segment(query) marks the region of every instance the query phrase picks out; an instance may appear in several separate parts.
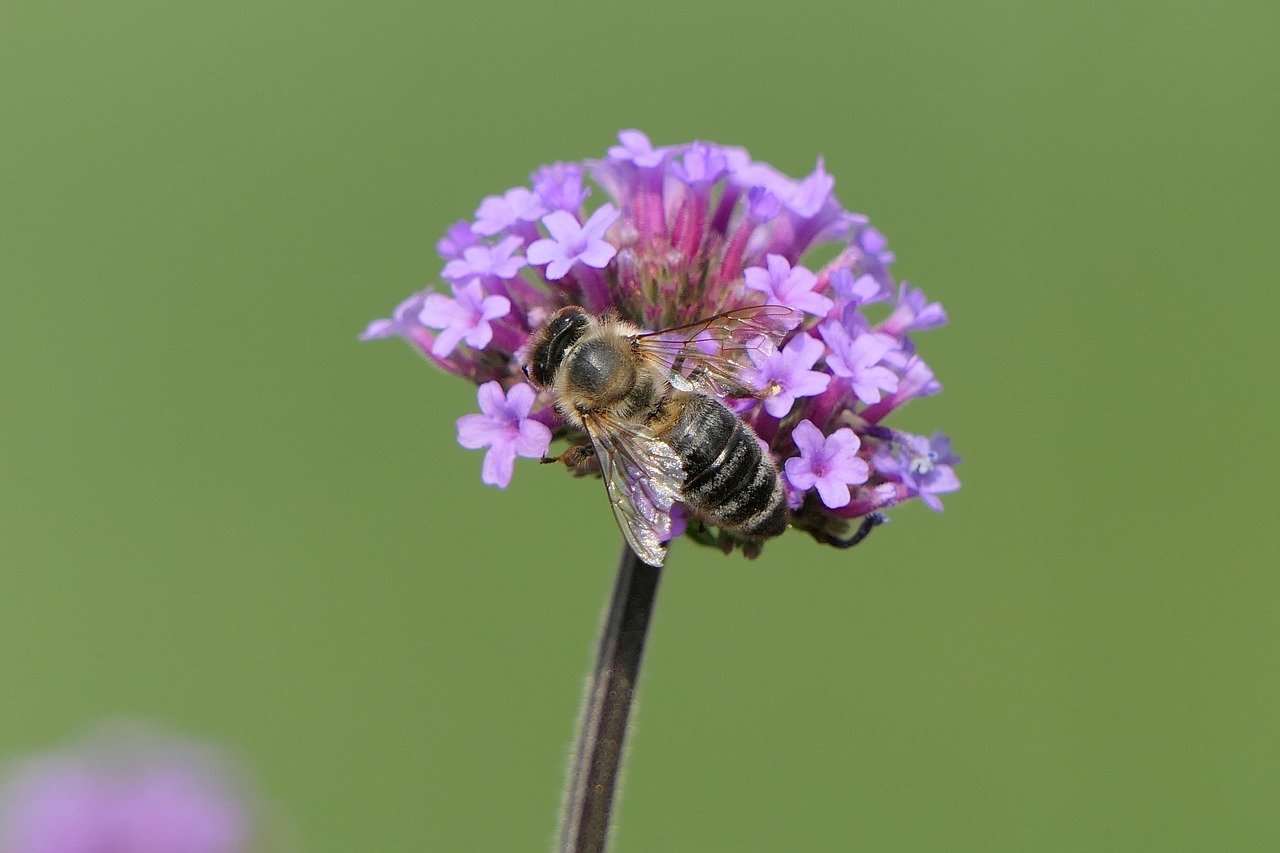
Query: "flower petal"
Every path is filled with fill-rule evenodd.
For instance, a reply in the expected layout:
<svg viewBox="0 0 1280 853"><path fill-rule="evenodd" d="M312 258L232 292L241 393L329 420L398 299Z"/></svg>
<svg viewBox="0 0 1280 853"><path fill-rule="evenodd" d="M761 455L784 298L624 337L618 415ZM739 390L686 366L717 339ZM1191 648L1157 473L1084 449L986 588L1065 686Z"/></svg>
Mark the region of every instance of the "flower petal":
<svg viewBox="0 0 1280 853"><path fill-rule="evenodd" d="M477 399L482 412L492 417L506 417L508 413L507 400L500 384L496 380L485 383L478 388Z"/></svg>
<svg viewBox="0 0 1280 853"><path fill-rule="evenodd" d="M489 416L481 414L469 414L461 417L456 421L458 443L463 447L469 449L477 449L490 446L501 439L503 431L502 426Z"/></svg>
<svg viewBox="0 0 1280 853"><path fill-rule="evenodd" d="M515 443L516 452L519 456L529 458L540 458L544 457L550 445L552 438L551 430L545 425L535 420L523 420L520 424L518 436Z"/></svg>
<svg viewBox="0 0 1280 853"><path fill-rule="evenodd" d="M563 256L560 246L554 239L540 239L530 244L526 251L526 256L529 262L534 265L543 265Z"/></svg>
<svg viewBox="0 0 1280 853"><path fill-rule="evenodd" d="M798 490L805 491L813 487L816 482L816 477L812 471L808 460L802 457L793 457L786 460L784 464L784 471L787 479Z"/></svg>
<svg viewBox="0 0 1280 853"><path fill-rule="evenodd" d="M541 222L555 242L562 244L578 239L582 233L582 228L577 219L573 214L563 210L556 210L542 218Z"/></svg>
<svg viewBox="0 0 1280 853"><path fill-rule="evenodd" d="M812 457L822 452L825 445L825 439L821 431L809 420L805 419L796 425L792 433L792 437L798 449L807 457Z"/></svg>
<svg viewBox="0 0 1280 853"><path fill-rule="evenodd" d="M602 240L597 240L588 245L587 249L579 255L579 260L587 266L598 269L604 269L617 253L617 249L611 244Z"/></svg>
<svg viewBox="0 0 1280 853"><path fill-rule="evenodd" d="M492 485L505 489L509 484L513 474L515 454L514 446L507 444L496 444L486 453L482 466L482 481L487 484Z"/></svg>
<svg viewBox="0 0 1280 853"><path fill-rule="evenodd" d="M552 261L547 267L545 273L546 278L551 281L557 281L565 277L574 264L574 260L562 256Z"/></svg>
<svg viewBox="0 0 1280 853"><path fill-rule="evenodd" d="M617 220L621 214L612 204L606 203L593 212L581 229L584 236L591 240L600 240L605 233Z"/></svg>
<svg viewBox="0 0 1280 853"><path fill-rule="evenodd" d="M484 299L480 306L481 320L491 320L503 317L510 313L511 307L510 300L503 296L497 295L493 295Z"/></svg>
<svg viewBox="0 0 1280 853"><path fill-rule="evenodd" d="M522 383L511 387L507 394L506 405L509 411L516 417L523 420L529 416L536 398L536 390L528 384Z"/></svg>
<svg viewBox="0 0 1280 853"><path fill-rule="evenodd" d="M431 349L432 354L440 358L448 357L462 340L465 332L460 326L451 326L441 331L434 342Z"/></svg>
<svg viewBox="0 0 1280 853"><path fill-rule="evenodd" d="M463 339L473 350L483 350L492 341L493 335L492 327L486 322L480 322L465 332Z"/></svg>
<svg viewBox="0 0 1280 853"><path fill-rule="evenodd" d="M851 500L851 493L848 485L834 477L820 477L816 483L816 487L823 504L831 509L836 509L847 505Z"/></svg>

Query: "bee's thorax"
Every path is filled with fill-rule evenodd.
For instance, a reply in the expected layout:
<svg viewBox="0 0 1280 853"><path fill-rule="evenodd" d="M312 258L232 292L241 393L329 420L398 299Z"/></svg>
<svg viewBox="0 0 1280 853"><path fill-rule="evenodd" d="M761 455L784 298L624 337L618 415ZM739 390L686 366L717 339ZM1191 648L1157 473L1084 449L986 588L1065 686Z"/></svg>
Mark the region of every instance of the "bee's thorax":
<svg viewBox="0 0 1280 853"><path fill-rule="evenodd" d="M635 383L636 375L635 359L629 355L629 342L625 339L596 335L587 337L569 350L564 359L558 378L565 392L593 400L595 408L611 405L628 394Z"/></svg>

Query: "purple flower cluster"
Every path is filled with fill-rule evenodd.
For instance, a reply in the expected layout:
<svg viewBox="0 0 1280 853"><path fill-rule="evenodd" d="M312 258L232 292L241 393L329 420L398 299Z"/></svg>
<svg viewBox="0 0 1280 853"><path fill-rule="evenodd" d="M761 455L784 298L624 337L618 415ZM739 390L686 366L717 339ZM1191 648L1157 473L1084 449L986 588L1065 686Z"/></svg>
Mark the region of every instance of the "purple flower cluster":
<svg viewBox="0 0 1280 853"><path fill-rule="evenodd" d="M252 815L247 800L219 760L201 747L157 739L151 735L133 731L106 733L77 748L32 759L9 770L0 793L0 853L248 853L254 843L251 837Z"/></svg>
<svg viewBox="0 0 1280 853"><path fill-rule="evenodd" d="M913 334L945 325L946 313L917 289L893 280L887 240L864 216L846 211L833 194L834 181L819 158L813 173L797 180L750 158L745 149L699 142L657 148L639 131L627 130L603 159L543 166L531 175L531 184L483 199L472 220L457 222L437 245L451 296L429 289L400 303L391 318L371 322L362 339L401 336L442 367L479 385L480 413L458 420L458 440L465 448L487 448L482 479L501 488L510 484L515 456L542 457L553 439L584 440L559 419L551 400L525 383L519 356L532 331L559 308L576 304L595 314L611 312L648 330L674 327L730 310L773 303L801 311L803 318L774 353L754 355L745 381L764 392L763 398L728 401L779 461L788 491L792 524L824 542L840 544L852 521L916 497L936 511L943 507L938 495L959 489L948 439L939 433L928 439L888 427L885 418L911 399L936 394L942 388L916 349ZM828 246L823 265L805 265L813 250ZM690 535L707 540L696 519L685 519ZM585 205L594 188L604 197L592 210Z"/></svg>

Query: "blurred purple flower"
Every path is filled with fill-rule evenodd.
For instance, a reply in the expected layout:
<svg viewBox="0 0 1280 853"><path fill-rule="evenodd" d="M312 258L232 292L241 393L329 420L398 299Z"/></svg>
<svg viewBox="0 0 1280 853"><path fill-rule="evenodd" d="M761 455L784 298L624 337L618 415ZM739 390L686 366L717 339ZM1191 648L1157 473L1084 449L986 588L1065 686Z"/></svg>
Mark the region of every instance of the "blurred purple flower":
<svg viewBox="0 0 1280 853"><path fill-rule="evenodd" d="M689 185L710 184L720 179L726 172L728 165L726 157L717 147L702 143L693 143L680 160L672 163L671 172L676 178Z"/></svg>
<svg viewBox="0 0 1280 853"><path fill-rule="evenodd" d="M871 256L880 264L889 264L895 259L893 253L888 250L888 241L882 233L874 227L866 226L860 231L856 241L859 247L867 254Z"/></svg>
<svg viewBox="0 0 1280 853"><path fill-rule="evenodd" d="M576 164L556 163L539 169L532 174L533 187L545 205L551 210L577 211L590 193L590 188L583 188L584 173L582 167Z"/></svg>
<svg viewBox="0 0 1280 853"><path fill-rule="evenodd" d="M248 795L222 760L206 748L164 739L139 731L105 733L74 749L33 758L9 770L0 799L0 853L248 853L253 847L254 816Z"/></svg>
<svg viewBox="0 0 1280 853"><path fill-rule="evenodd" d="M783 200L785 205L800 217L807 218L816 216L827 203L834 185L834 178L825 172L823 159L819 157L814 172L796 184Z"/></svg>
<svg viewBox="0 0 1280 853"><path fill-rule="evenodd" d="M548 212L541 198L533 192L523 187L518 187L508 191L501 196L491 196L484 199L476 212L476 222L470 227L475 234L483 236L493 236L520 222L535 222Z"/></svg>
<svg viewBox="0 0 1280 853"><path fill-rule="evenodd" d="M939 303L928 303L922 290L911 287L904 281L900 286L896 305L894 311L879 327L879 331L891 335L901 335L909 332L929 330L943 326L947 323L946 313Z"/></svg>
<svg viewBox="0 0 1280 853"><path fill-rule="evenodd" d="M664 149L654 149L647 135L637 130L625 130L620 132L618 136L620 144L609 148L608 154L611 159L623 162L629 162L641 168L651 168L662 164L667 155Z"/></svg>
<svg viewBox="0 0 1280 853"><path fill-rule="evenodd" d="M890 479L897 479L907 487L911 495L918 496L929 508L941 512L944 504L936 495L959 490L960 484L952 466L962 460L951 452L950 437L936 431L931 438L903 433L898 434L900 441L896 448L884 448L873 457L877 470Z"/></svg>
<svg viewBox="0 0 1280 853"><path fill-rule="evenodd" d="M830 283L838 304L846 306L859 306L876 301L885 295L878 281L872 276L864 274L855 279L850 268L841 267L830 274Z"/></svg>
<svg viewBox="0 0 1280 853"><path fill-rule="evenodd" d="M461 220L448 228L445 236L438 241L436 245L437 251L440 256L448 260L456 259L461 257L465 249L478 244L479 238L473 230L471 223L465 220Z"/></svg>
<svg viewBox="0 0 1280 853"><path fill-rule="evenodd" d="M416 331L422 329L419 317L425 297L423 293L416 293L403 300L394 310L391 318L371 321L359 339L365 341L397 336L412 340Z"/></svg>
<svg viewBox="0 0 1280 853"><path fill-rule="evenodd" d="M763 186L754 186L748 191L747 196L748 213L752 219L759 223L767 222L777 217L781 209L781 203L774 194Z"/></svg>

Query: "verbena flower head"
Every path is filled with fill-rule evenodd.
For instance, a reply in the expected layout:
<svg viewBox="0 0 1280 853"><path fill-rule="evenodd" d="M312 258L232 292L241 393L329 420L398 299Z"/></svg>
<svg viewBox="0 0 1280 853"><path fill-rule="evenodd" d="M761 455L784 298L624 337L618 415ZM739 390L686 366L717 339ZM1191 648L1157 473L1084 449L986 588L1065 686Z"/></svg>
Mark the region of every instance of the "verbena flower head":
<svg viewBox="0 0 1280 853"><path fill-rule="evenodd" d="M725 401L755 431L779 464L792 508L791 525L837 546L856 520L914 497L941 511L940 495L959 488L948 439L940 433L928 440L890 428L885 420L907 402L942 390L911 336L946 324L946 313L920 290L893 280L888 240L864 216L847 211L833 194L834 182L820 157L812 173L796 179L750 157L745 149L702 142L657 147L640 131L626 129L602 159L547 165L532 172L530 184L485 197L472 220L454 224L439 242L443 282L401 302L390 319L373 321L362 338L401 337L443 368L478 385L480 412L458 420L459 442L469 448L487 448L482 480L506 488L517 456L541 456L553 440L586 441L559 417L550 398L527 383L520 358L532 332L560 308L576 304L595 314L611 313L650 331L675 327L730 310L774 303L796 310L796 322L775 352L755 355L743 383L766 391L764 397ZM694 539L726 545L694 518L677 518Z"/></svg>
<svg viewBox="0 0 1280 853"><path fill-rule="evenodd" d="M70 750L37 757L11 767L0 790L0 853L248 853L253 847L251 811L244 794L220 759L203 747L161 739L138 731L105 733Z"/></svg>

